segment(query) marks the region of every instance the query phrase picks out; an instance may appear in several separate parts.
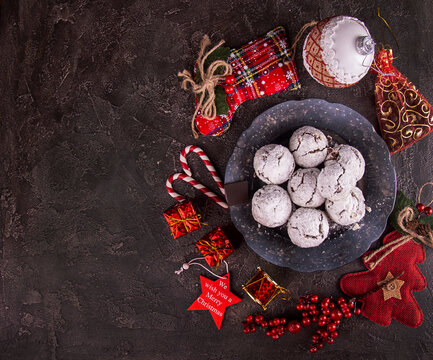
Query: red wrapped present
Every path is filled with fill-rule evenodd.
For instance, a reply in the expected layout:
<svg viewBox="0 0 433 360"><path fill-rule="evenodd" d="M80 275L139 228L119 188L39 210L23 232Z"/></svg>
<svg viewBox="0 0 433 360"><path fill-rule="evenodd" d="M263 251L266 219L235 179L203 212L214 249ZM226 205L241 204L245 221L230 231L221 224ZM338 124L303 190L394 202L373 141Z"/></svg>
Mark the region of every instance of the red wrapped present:
<svg viewBox="0 0 433 360"><path fill-rule="evenodd" d="M214 266L218 267L224 259L234 251L233 247L229 240L220 227L218 227L210 233L196 243L197 248L204 257L209 266Z"/></svg>
<svg viewBox="0 0 433 360"><path fill-rule="evenodd" d="M172 234L175 239L200 228L201 226L200 218L201 216L197 214L191 201L185 201L179 203L167 210L163 213L166 220L170 227Z"/></svg>

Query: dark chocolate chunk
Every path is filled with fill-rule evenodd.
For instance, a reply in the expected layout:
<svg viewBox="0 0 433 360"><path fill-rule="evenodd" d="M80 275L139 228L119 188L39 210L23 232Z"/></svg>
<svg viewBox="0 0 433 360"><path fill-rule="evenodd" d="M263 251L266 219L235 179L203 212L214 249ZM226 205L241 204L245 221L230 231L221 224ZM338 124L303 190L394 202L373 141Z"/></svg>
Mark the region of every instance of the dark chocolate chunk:
<svg viewBox="0 0 433 360"><path fill-rule="evenodd" d="M223 185L225 186L225 187L227 202L229 206L238 205L246 203L249 201L248 192L248 181L239 181L241 182L236 182Z"/></svg>

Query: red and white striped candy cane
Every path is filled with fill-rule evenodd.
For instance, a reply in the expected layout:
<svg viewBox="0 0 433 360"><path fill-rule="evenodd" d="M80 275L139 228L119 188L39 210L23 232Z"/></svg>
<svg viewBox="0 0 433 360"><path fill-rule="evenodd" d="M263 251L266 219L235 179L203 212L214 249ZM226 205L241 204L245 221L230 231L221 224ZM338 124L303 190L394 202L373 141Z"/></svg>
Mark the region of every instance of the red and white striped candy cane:
<svg viewBox="0 0 433 360"><path fill-rule="evenodd" d="M213 179L217 185L223 195L225 196L225 192L224 185L217 173L209 158L208 157L201 148L193 145L189 145L183 149L180 155L180 162L184 172L189 176L192 176L192 173L186 159L187 155L191 152L195 152L201 159L210 173Z"/></svg>
<svg viewBox="0 0 433 360"><path fill-rule="evenodd" d="M172 185L173 182L178 179L185 181L191 185L195 188L199 190L214 201L219 205L225 209L229 208L228 207L227 203L223 201L214 193L191 177L183 173L176 173L171 175L166 182L166 187L169 194L171 196L176 200L180 202L186 200L184 197L174 191Z"/></svg>

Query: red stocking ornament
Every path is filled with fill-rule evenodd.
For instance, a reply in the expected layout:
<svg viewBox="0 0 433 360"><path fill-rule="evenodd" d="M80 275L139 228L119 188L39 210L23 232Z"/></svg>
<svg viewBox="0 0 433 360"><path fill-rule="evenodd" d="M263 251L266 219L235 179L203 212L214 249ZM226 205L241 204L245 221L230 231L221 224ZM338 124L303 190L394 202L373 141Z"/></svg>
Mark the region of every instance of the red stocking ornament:
<svg viewBox="0 0 433 360"><path fill-rule="evenodd" d="M376 66L372 68L378 73L375 88L376 107L377 115L383 139L387 144L391 154L395 153L415 143L433 131L433 108L414 85L392 65L393 57L391 49L382 49L377 56L377 61Z"/></svg>

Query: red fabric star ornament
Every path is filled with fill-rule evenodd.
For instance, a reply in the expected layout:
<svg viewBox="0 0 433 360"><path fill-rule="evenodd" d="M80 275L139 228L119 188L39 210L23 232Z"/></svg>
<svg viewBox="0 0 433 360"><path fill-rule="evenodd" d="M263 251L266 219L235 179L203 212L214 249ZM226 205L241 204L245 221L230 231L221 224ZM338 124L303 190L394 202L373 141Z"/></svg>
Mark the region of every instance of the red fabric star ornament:
<svg viewBox="0 0 433 360"><path fill-rule="evenodd" d="M369 270L363 272L348 274L341 279L340 284L342 291L349 296L358 298L362 303L361 314L373 321L383 326L389 326L393 318L405 325L418 328L423 322L423 313L412 293L414 291L420 291L426 289L426 280L422 273L416 265L426 260L424 246L411 240L396 248L373 268L373 263L384 253L379 253L370 258L369 254L373 252L367 252L363 257L364 263ZM402 235L395 230L385 237L383 243L385 245L392 242L397 242Z"/></svg>
<svg viewBox="0 0 433 360"><path fill-rule="evenodd" d="M218 329L220 330L226 308L227 307L243 301L230 292L229 285L229 272L223 278L213 281L203 276L200 276L202 291L202 293L188 309L189 310L208 310L212 316Z"/></svg>

